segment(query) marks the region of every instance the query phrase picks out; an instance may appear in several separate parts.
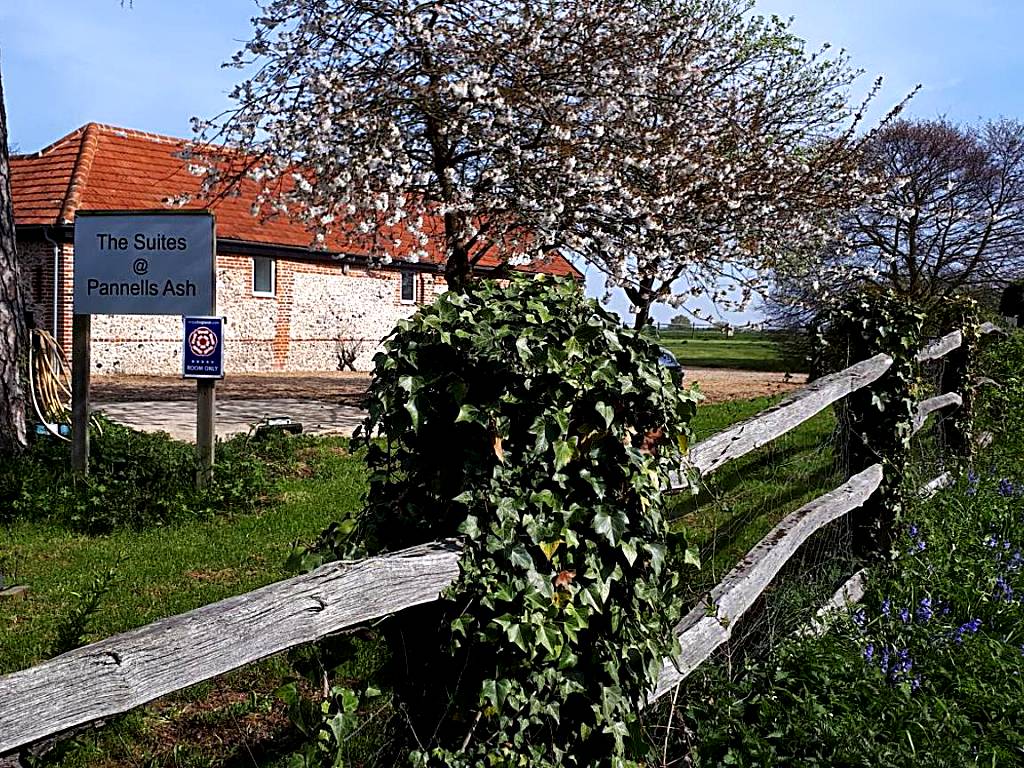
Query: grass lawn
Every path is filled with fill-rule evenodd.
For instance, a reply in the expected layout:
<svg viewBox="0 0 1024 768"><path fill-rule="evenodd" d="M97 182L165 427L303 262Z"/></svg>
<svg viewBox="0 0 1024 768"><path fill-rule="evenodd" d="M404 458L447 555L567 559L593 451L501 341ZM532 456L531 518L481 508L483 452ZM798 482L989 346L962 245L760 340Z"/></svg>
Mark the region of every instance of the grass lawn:
<svg viewBox="0 0 1024 768"><path fill-rule="evenodd" d="M691 598L695 598L718 582L785 515L841 484L844 479L833 464L832 439L835 423L831 409L827 409L789 433L758 450L729 463L715 473L701 488L697 496L682 494L677 498L673 512L677 526L685 526L692 543L700 548L703 565L699 576L688 585ZM777 403L778 398L763 398L729 402L700 408L694 422L695 440L700 441Z"/></svg>
<svg viewBox="0 0 1024 768"><path fill-rule="evenodd" d="M792 365L784 359L778 341L768 336L749 334L739 334L729 339L717 333L713 335L701 334L692 337L686 332L661 331L660 343L674 354L684 366L719 368L731 368L749 370L782 372L793 371Z"/></svg>
<svg viewBox="0 0 1024 768"><path fill-rule="evenodd" d="M362 460L347 453L347 440L331 439L322 441L306 457L298 475L281 481L279 500L257 514L189 521L141 531L121 530L107 536L87 536L47 523L19 523L6 530L4 552L13 552L18 565L18 581L31 586L28 599L0 603L0 675L37 663L49 656L58 622L78 601L74 594L84 591L95 577L116 566L116 575L89 627L87 639L92 641L253 589L284 577L283 564L294 540L310 540L332 521L355 513L366 483Z"/></svg>

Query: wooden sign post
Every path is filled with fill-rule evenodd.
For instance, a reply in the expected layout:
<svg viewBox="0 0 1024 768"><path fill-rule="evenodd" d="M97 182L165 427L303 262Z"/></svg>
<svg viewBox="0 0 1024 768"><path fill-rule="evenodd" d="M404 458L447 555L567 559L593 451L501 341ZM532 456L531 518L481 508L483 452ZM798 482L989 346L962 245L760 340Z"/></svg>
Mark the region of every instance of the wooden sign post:
<svg viewBox="0 0 1024 768"><path fill-rule="evenodd" d="M215 446L215 429L216 381L224 377L223 358L224 318L212 315L198 317L188 316L183 318L182 378L197 379L197 431L196 435L197 467L196 484L199 489L207 487L212 478Z"/></svg>
<svg viewBox="0 0 1024 768"><path fill-rule="evenodd" d="M88 474L89 456L89 428L91 357L91 314L73 314L72 328L72 469L81 474Z"/></svg>
<svg viewBox="0 0 1024 768"><path fill-rule="evenodd" d="M78 211L74 229L74 267L72 365L72 467L83 474L88 473L92 314L167 315L211 314L216 311L215 220L207 211L154 211ZM214 435L215 381L200 382L197 394L197 452L200 469L196 482L202 486L212 474Z"/></svg>

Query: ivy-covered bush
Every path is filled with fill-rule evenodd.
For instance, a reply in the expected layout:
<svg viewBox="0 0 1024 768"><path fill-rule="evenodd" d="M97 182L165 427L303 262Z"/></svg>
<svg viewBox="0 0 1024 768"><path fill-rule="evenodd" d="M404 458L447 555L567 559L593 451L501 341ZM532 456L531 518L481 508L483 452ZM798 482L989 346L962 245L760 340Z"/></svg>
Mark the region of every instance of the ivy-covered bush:
<svg viewBox="0 0 1024 768"><path fill-rule="evenodd" d="M421 765L554 766L631 765L644 754L636 712L673 643L671 628L679 613L677 587L682 564L669 564L662 494L686 447L697 395L678 388L658 365L658 347L628 330L570 281L539 277L473 284L465 294L448 293L397 327L376 358L364 432L371 487L358 531L371 549L382 550L462 534L461 578L426 615L442 626L436 635L421 614L407 622L403 645L394 655L405 662L407 708L418 742L413 761Z"/></svg>
<svg viewBox="0 0 1024 768"><path fill-rule="evenodd" d="M1000 441L1011 441L1018 452L1024 451L1024 365L1024 330L1015 329L1005 338L996 340L988 339L983 343L977 366L979 374L995 383L985 383L979 388L978 405L979 416L998 433Z"/></svg>
<svg viewBox="0 0 1024 768"><path fill-rule="evenodd" d="M857 473L876 463L882 463L885 478L869 509L856 517L857 547L863 552L887 553L889 532L904 508L903 483L908 466L914 416L920 385L920 375L915 356L921 345L925 315L909 304L905 298L886 289L864 290L830 307L821 326L819 344L827 372L837 371L881 353L889 355L894 362L884 375L872 384L853 393L836 406L840 430L841 457L846 475Z"/></svg>

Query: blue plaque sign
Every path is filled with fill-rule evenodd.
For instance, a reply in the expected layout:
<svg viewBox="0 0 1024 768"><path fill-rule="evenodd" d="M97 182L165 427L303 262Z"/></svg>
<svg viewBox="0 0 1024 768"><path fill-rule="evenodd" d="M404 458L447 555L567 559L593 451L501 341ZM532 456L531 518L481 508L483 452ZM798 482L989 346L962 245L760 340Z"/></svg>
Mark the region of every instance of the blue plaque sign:
<svg viewBox="0 0 1024 768"><path fill-rule="evenodd" d="M183 379L224 379L223 356L223 330L224 318L211 316L187 316L183 318L184 331L183 354Z"/></svg>

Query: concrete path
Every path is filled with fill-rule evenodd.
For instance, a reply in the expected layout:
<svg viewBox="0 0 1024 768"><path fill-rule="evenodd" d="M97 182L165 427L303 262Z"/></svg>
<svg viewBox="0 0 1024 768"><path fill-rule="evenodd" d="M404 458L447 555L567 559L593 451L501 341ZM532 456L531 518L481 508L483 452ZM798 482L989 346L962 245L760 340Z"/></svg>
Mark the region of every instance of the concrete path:
<svg viewBox="0 0 1024 768"><path fill-rule="evenodd" d="M298 399L249 400L249 399L218 400L216 432L218 437L223 438L240 433L248 433L253 424L266 417L287 416L303 425L303 433L320 434L340 434L349 436L365 415L365 411L356 407L312 400ZM96 404L95 409L113 420L143 431L154 432L163 431L180 440L194 442L196 431L196 406L194 401L171 401L108 402Z"/></svg>

